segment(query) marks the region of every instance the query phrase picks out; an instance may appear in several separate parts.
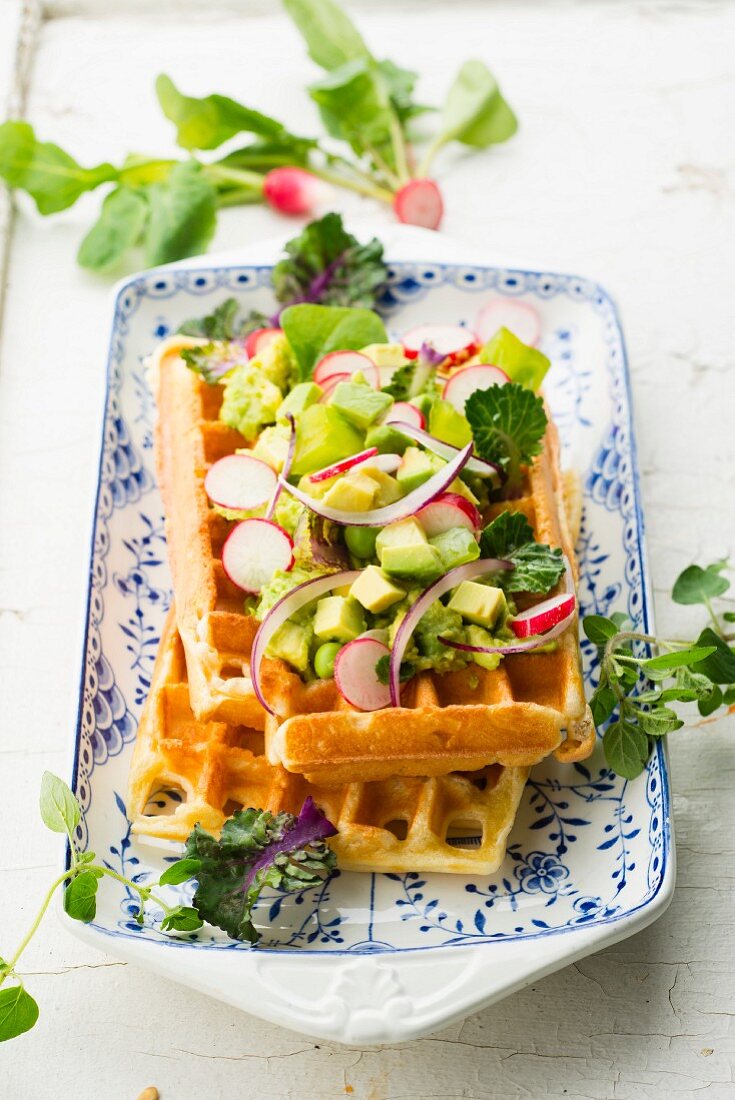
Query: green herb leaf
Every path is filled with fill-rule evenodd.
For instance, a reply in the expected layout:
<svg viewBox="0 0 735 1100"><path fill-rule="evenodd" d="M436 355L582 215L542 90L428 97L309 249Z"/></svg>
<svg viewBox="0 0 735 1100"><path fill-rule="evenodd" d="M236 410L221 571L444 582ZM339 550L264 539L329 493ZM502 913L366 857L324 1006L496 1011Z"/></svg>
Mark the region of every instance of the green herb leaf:
<svg viewBox="0 0 735 1100"><path fill-rule="evenodd" d="M612 689L607 684L600 684L595 690L590 699L590 707L594 723L597 728L601 727L608 719L612 715L617 703L616 697Z"/></svg>
<svg viewBox="0 0 735 1100"><path fill-rule="evenodd" d="M414 363L409 363L396 369L392 376L389 384L382 387L383 391L390 394L396 401L407 401L410 395L413 380L416 368Z"/></svg>
<svg viewBox="0 0 735 1100"><path fill-rule="evenodd" d="M169 866L161 876L159 881L160 885L177 885L196 877L201 865L201 861L194 858L184 858Z"/></svg>
<svg viewBox="0 0 735 1100"><path fill-rule="evenodd" d="M524 386L534 392L538 391L550 367L550 360L541 351L525 344L506 328L502 327L481 349L479 356L481 362L492 364L502 369L512 381Z"/></svg>
<svg viewBox="0 0 735 1100"><path fill-rule="evenodd" d="M310 149L317 144L306 139L289 140L255 141L241 148L234 150L213 163L215 167L233 168L249 172L265 173L276 167L291 166L308 167Z"/></svg>
<svg viewBox="0 0 735 1100"><path fill-rule="evenodd" d="M522 482L522 465L529 463L541 450L547 423L547 419L541 398L519 384L513 382L472 393L467 400L464 413L471 426L478 455L490 462L499 463L508 476L505 489L508 496L519 490Z"/></svg>
<svg viewBox="0 0 735 1100"><path fill-rule="evenodd" d="M127 251L139 242L148 220L148 204L143 193L121 185L111 192L104 200L99 218L82 241L77 254L77 260L80 265L91 270L106 272L118 265Z"/></svg>
<svg viewBox="0 0 735 1100"><path fill-rule="evenodd" d="M482 556L510 560L515 567L513 571L499 577L498 582L506 591L546 594L557 584L565 569L561 550L535 541L532 527L523 513L506 511L497 516L482 532L480 542Z"/></svg>
<svg viewBox="0 0 735 1100"><path fill-rule="evenodd" d="M732 706L735 702L735 685L732 685L725 690L723 694L723 700L724 704L728 706Z"/></svg>
<svg viewBox="0 0 735 1100"><path fill-rule="evenodd" d="M363 57L347 62L310 86L309 93L319 109L323 123L331 136L347 142L358 155L372 155L372 150L376 150L389 167L396 167L391 140L391 128L394 118L389 92L375 62Z"/></svg>
<svg viewBox="0 0 735 1100"><path fill-rule="evenodd" d="M650 754L650 744L648 736L637 725L622 719L613 723L604 734L603 745L607 764L619 775L628 779L635 779L643 770Z"/></svg>
<svg viewBox="0 0 735 1100"><path fill-rule="evenodd" d="M235 298L229 298L224 301L209 314L201 318L188 320L179 327L178 333L191 336L204 338L213 341L233 340L238 333L236 318L239 308L239 304Z"/></svg>
<svg viewBox="0 0 735 1100"><path fill-rule="evenodd" d="M599 647L605 647L610 640L618 633L618 628L616 624L612 619L597 615L588 615L583 618L582 623L583 630L587 638L594 644Z"/></svg>
<svg viewBox="0 0 735 1100"><path fill-rule="evenodd" d="M161 922L161 930L165 932L170 931L189 932L197 930L203 926L203 922L196 908L185 906L179 906L165 915Z"/></svg>
<svg viewBox="0 0 735 1100"><path fill-rule="evenodd" d="M436 144L443 144L455 140L479 149L508 140L516 131L518 127L516 116L501 94L497 82L483 62L476 60L467 60L461 67L449 91L441 117L441 129Z"/></svg>
<svg viewBox="0 0 735 1100"><path fill-rule="evenodd" d="M239 366L248 361L243 346L232 342L225 341L188 348L181 349L181 357L189 368L202 377L210 385L217 384L227 377Z"/></svg>
<svg viewBox="0 0 735 1100"><path fill-rule="evenodd" d="M340 350L358 350L370 343L387 343L387 335L382 321L376 313L365 309L304 304L287 307L280 316L281 326L296 357L301 381L310 379L314 367L318 361L331 351Z"/></svg>
<svg viewBox="0 0 735 1100"><path fill-rule="evenodd" d="M647 675L656 674L662 672L669 673L677 668L691 666L699 663L716 651L714 645L704 646L698 644L678 651L664 654L642 661L640 666ZM661 678L655 675L651 678L658 679Z"/></svg>
<svg viewBox="0 0 735 1100"><path fill-rule="evenodd" d="M676 688L666 690L663 695L668 699L678 698L682 701L690 701L707 697L712 693L713 684L707 676L694 671L689 667L682 667L676 671ZM680 692L677 696L669 693L674 691Z"/></svg>
<svg viewBox="0 0 735 1100"><path fill-rule="evenodd" d="M78 802L71 790L65 782L46 770L42 778L40 797L40 811L41 817L46 827L55 832L71 834L80 821L81 813Z"/></svg>
<svg viewBox="0 0 735 1100"><path fill-rule="evenodd" d="M260 937L252 922L252 909L264 886L287 891L297 891L319 884L335 865L335 855L324 841L337 831L308 797L298 818L286 812L276 815L251 808L239 811L224 823L219 841L197 825L187 839L185 857L201 860L194 906L203 919L221 928L234 938L254 943Z"/></svg>
<svg viewBox="0 0 735 1100"><path fill-rule="evenodd" d="M94 919L96 912L96 896L101 872L94 869L90 869L81 873L69 882L64 892L63 900L65 912L73 919L86 923Z"/></svg>
<svg viewBox="0 0 735 1100"><path fill-rule="evenodd" d="M664 706L659 706L649 711L638 709L637 714L638 723L645 733L654 737L660 737L674 730L681 728L684 724L672 709Z"/></svg>
<svg viewBox="0 0 735 1100"><path fill-rule="evenodd" d="M698 703L698 708L700 715L707 717L716 710L723 704L724 698L722 690L718 685L714 685L709 694L705 697L700 699Z"/></svg>
<svg viewBox="0 0 735 1100"><path fill-rule="evenodd" d="M37 141L32 125L25 122L12 120L0 125L0 175L10 187L26 191L33 198L40 213L47 216L72 206L83 193L95 189L100 184L117 179L117 170L107 162L91 168L83 168L68 154L55 144Z"/></svg>
<svg viewBox="0 0 735 1100"><path fill-rule="evenodd" d="M715 684L732 684L735 680L735 652L715 631L708 627L702 632L697 640L697 645L709 648L714 651L697 663L695 671L707 677Z"/></svg>
<svg viewBox="0 0 735 1100"><path fill-rule="evenodd" d="M346 62L358 58L371 56L362 36L341 7L332 0L284 0L284 7L305 40L309 55L316 64L328 71L337 68Z"/></svg>
<svg viewBox="0 0 735 1100"><path fill-rule="evenodd" d="M388 685L390 681L390 655L386 654L378 659L375 668L376 674L378 679L381 684ZM416 672L415 665L409 661L402 661L400 666L399 677L400 682L403 683L413 678Z"/></svg>
<svg viewBox="0 0 735 1100"><path fill-rule="evenodd" d="M22 984L4 989L0 989L0 1042L6 1041L16 1037L32 1029L36 1024L39 1014L38 1005L32 996L26 992Z"/></svg>
<svg viewBox="0 0 735 1100"><path fill-rule="evenodd" d="M724 560L709 565L703 569L697 565L692 565L685 569L675 581L672 591L672 599L677 603L686 605L695 604L705 604L712 599L723 594L730 586L730 581L722 575L722 570L727 567L728 561Z"/></svg>
<svg viewBox="0 0 735 1100"><path fill-rule="evenodd" d="M216 224L216 205L214 188L195 161L176 165L166 181L149 186L150 216L145 241L145 257L147 265L154 266L186 257L204 251L213 236Z"/></svg>

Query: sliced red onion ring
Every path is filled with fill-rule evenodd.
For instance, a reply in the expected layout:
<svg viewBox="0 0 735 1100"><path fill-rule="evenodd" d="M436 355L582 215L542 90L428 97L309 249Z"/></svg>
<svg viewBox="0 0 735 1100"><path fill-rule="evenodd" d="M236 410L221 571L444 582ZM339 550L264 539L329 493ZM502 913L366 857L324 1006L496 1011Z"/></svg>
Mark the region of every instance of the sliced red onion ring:
<svg viewBox="0 0 735 1100"><path fill-rule="evenodd" d="M289 442L287 454L282 473L283 478L288 478L294 458L296 445L296 428L294 416L289 412L286 417L289 423L291 432ZM272 519L283 488L281 481L279 479L264 518L268 520Z"/></svg>
<svg viewBox="0 0 735 1100"><path fill-rule="evenodd" d="M279 476L279 482L289 493L315 513L337 524L345 526L357 526L380 527L411 516L442 493L451 484L470 458L473 443L469 443L462 451L456 451L453 459L421 486L392 504L364 512L354 512L333 508L324 504L322 500L315 499L288 483L283 476Z"/></svg>
<svg viewBox="0 0 735 1100"><path fill-rule="evenodd" d="M446 646L466 652L476 653L510 655L531 651L541 647L561 635L571 623L576 613L576 608L563 620L545 634L522 641L512 642L507 645L495 646L474 646L462 643L441 636L437 639Z"/></svg>
<svg viewBox="0 0 735 1100"><path fill-rule="evenodd" d="M450 460L460 450L452 445L438 439L426 431L404 421L395 421L390 424L395 430L421 444L427 449L440 456ZM498 482L504 479L503 470L497 465L480 458L473 456L466 463L467 472L473 473L479 476L495 478Z"/></svg>
<svg viewBox="0 0 735 1100"><path fill-rule="evenodd" d="M361 570L351 570L321 576L307 581L294 588L273 605L264 618L254 638L251 656L251 673L254 691L259 702L268 713L276 715L265 698L260 681L260 668L265 651L275 632L297 611L307 603L336 588L352 584L360 574Z"/></svg>
<svg viewBox="0 0 735 1100"><path fill-rule="evenodd" d="M563 592L567 594L572 594L576 595L576 592L573 573L570 561L566 554L562 554L562 558L565 568L563 576Z"/></svg>
<svg viewBox="0 0 735 1100"><path fill-rule="evenodd" d="M466 580L495 571L514 569L513 563L500 559L486 558L462 565L454 568L427 588L413 605L402 621L397 631L391 653L390 666L390 681L391 701L393 706L400 706L400 666L408 643L417 625L424 614L433 603L448 591Z"/></svg>

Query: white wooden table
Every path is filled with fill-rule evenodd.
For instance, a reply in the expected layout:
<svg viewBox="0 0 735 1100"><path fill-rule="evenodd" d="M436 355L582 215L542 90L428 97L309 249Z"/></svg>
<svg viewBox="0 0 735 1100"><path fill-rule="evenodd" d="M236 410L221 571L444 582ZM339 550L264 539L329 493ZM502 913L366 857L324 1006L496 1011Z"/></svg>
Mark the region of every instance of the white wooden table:
<svg viewBox="0 0 735 1100"><path fill-rule="evenodd" d="M426 73L419 92L437 101L461 58L481 53L498 74L524 128L513 142L487 155L445 162L446 231L485 246L488 260L500 255L599 276L619 299L630 352L649 541L659 623L666 630L696 628L699 618L667 601L669 587L682 566L735 552L735 364L734 360L735 194L733 145L735 2L572 3L374 0L355 9L373 47ZM724 719L671 737L680 882L671 909L652 929L572 967L432 1038L384 1049L346 1049L286 1032L80 946L49 917L23 963L43 1016L34 1032L0 1049L0 1094L8 1100L134 1100L145 1085L157 1084L163 1099L353 1097L357 1100L512 1097L735 1096L733 913L735 722ZM0 738L0 951L11 950L27 924L58 860L57 839L42 828L34 806L43 768L66 774L77 657L74 646L85 579L87 519L96 464L103 375L107 283L75 268L73 252L99 200L92 196L68 213L44 222L23 201L6 226L0 382ZM316 124L300 90L314 72L289 24L267 0L213 3L153 0L52 0L42 11L14 0L0 0L0 95L84 163L117 158L128 150L166 153L173 135L153 103L152 79L164 69L193 94L219 90L285 117L307 132ZM259 207L226 213L213 247L230 247L283 230L283 222ZM340 194L340 209L364 209Z"/></svg>

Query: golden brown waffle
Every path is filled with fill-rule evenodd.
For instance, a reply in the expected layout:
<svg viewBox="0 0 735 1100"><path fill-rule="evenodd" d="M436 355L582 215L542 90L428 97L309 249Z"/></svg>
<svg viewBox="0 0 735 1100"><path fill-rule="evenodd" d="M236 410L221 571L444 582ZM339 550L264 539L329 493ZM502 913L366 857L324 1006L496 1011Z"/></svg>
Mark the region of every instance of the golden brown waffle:
<svg viewBox="0 0 735 1100"><path fill-rule="evenodd" d="M501 863L529 769L488 766L472 774L442 776L438 778L399 778L327 788L316 786L278 766L269 765L263 753L263 734L255 730L219 721L197 721L191 712L183 649L172 611L163 632L148 698L139 725L130 772L127 809L135 834L183 842L196 822L217 833L226 818L242 806L297 813L309 794L339 830L330 841L342 869L385 872L434 871L481 875L491 874ZM467 837L482 838L465 848L455 843ZM174 812L161 815L167 804Z"/></svg>
<svg viewBox="0 0 735 1100"><path fill-rule="evenodd" d="M565 761L586 758L594 745L594 728L584 703L576 619L553 654L526 654L505 658L496 671L483 670L473 663L461 671L440 675L428 672L418 675L404 690L402 708L360 713L341 697L333 680L305 683L284 661L264 660L261 675L265 692L278 717L265 722L268 761L325 786L402 776L428 776L475 770L489 764L529 767L553 751ZM157 435L158 471L167 519L167 535L178 613L178 625L187 658L192 709L198 719L215 718L263 729L265 716L253 694L248 658L258 622L243 611L243 594L225 578L219 555L230 524L210 509L203 484L208 466L244 444L240 435L217 420L222 388L205 384L179 359L181 347L200 342L178 337L166 342L157 353L159 421ZM557 432L550 422L543 452L528 470L522 498L490 509L488 519L508 506L525 512L539 540L563 548L571 562L574 558L559 467Z"/></svg>

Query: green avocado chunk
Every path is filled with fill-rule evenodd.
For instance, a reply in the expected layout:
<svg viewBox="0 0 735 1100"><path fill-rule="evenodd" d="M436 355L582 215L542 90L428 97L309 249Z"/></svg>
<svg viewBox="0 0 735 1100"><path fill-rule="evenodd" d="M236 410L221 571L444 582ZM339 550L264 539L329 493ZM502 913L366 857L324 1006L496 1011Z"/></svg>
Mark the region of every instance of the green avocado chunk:
<svg viewBox="0 0 735 1100"><path fill-rule="evenodd" d="M365 447L376 447L379 453L388 453L402 455L411 443L410 439L398 431L390 425L377 425L370 428L366 436Z"/></svg>
<svg viewBox="0 0 735 1100"><path fill-rule="evenodd" d="M467 626L467 643L474 646L491 646L497 643L490 633L480 626L474 625ZM495 653L494 654L472 653L471 657L474 663L483 668L491 671L497 668L501 659L501 654Z"/></svg>
<svg viewBox="0 0 735 1100"><path fill-rule="evenodd" d="M476 625L492 629L507 609L504 592L498 588L478 583L474 581L462 581L454 593L448 605L449 609L457 612L467 621Z"/></svg>
<svg viewBox="0 0 735 1100"><path fill-rule="evenodd" d="M355 638L365 630L365 622L362 609L355 599L343 596L331 596L318 600L314 622L314 634L320 642L330 641L347 642Z"/></svg>
<svg viewBox="0 0 735 1100"><path fill-rule="evenodd" d="M306 672L309 666L309 649L313 631L310 624L298 624L286 621L273 635L268 646L269 655L283 659L290 664L300 672Z"/></svg>
<svg viewBox="0 0 735 1100"><path fill-rule="evenodd" d="M396 477L404 492L409 493L422 485L436 473L442 464L436 457L413 446L405 451L401 465L396 473Z"/></svg>
<svg viewBox="0 0 735 1100"><path fill-rule="evenodd" d="M292 468L292 475L299 476L314 472L356 453L363 448L363 435L352 424L345 420L335 408L325 405L316 404L306 408L300 417L297 425L295 458Z"/></svg>
<svg viewBox="0 0 735 1100"><path fill-rule="evenodd" d="M349 381L351 382L340 382L335 388L329 404L357 427L365 431L391 407L393 400L389 394L376 390L364 383Z"/></svg>
<svg viewBox="0 0 735 1100"><path fill-rule="evenodd" d="M307 408L317 403L321 398L323 391L316 383L310 381L297 384L286 396L277 410L276 415L277 420L282 422L286 420L287 415L290 414L296 418Z"/></svg>
<svg viewBox="0 0 735 1100"><path fill-rule="evenodd" d="M357 599L362 606L371 613L378 614L404 598L405 594L404 590L393 583L383 570L374 565L368 565L353 583L350 590L350 595Z"/></svg>
<svg viewBox="0 0 735 1100"><path fill-rule="evenodd" d="M439 552L443 568L445 572L455 567L478 559L480 555L479 544L471 531L464 527L455 527L429 539L429 543Z"/></svg>
<svg viewBox="0 0 735 1100"><path fill-rule="evenodd" d="M459 448L465 447L472 439L472 430L465 416L459 413L448 401L438 398L433 403L429 415L429 430L430 434L443 441Z"/></svg>
<svg viewBox="0 0 735 1100"><path fill-rule="evenodd" d="M429 544L422 527L413 516L384 527L376 539L376 551L384 571L393 576L425 583L437 578L442 572L441 558L438 551Z"/></svg>

